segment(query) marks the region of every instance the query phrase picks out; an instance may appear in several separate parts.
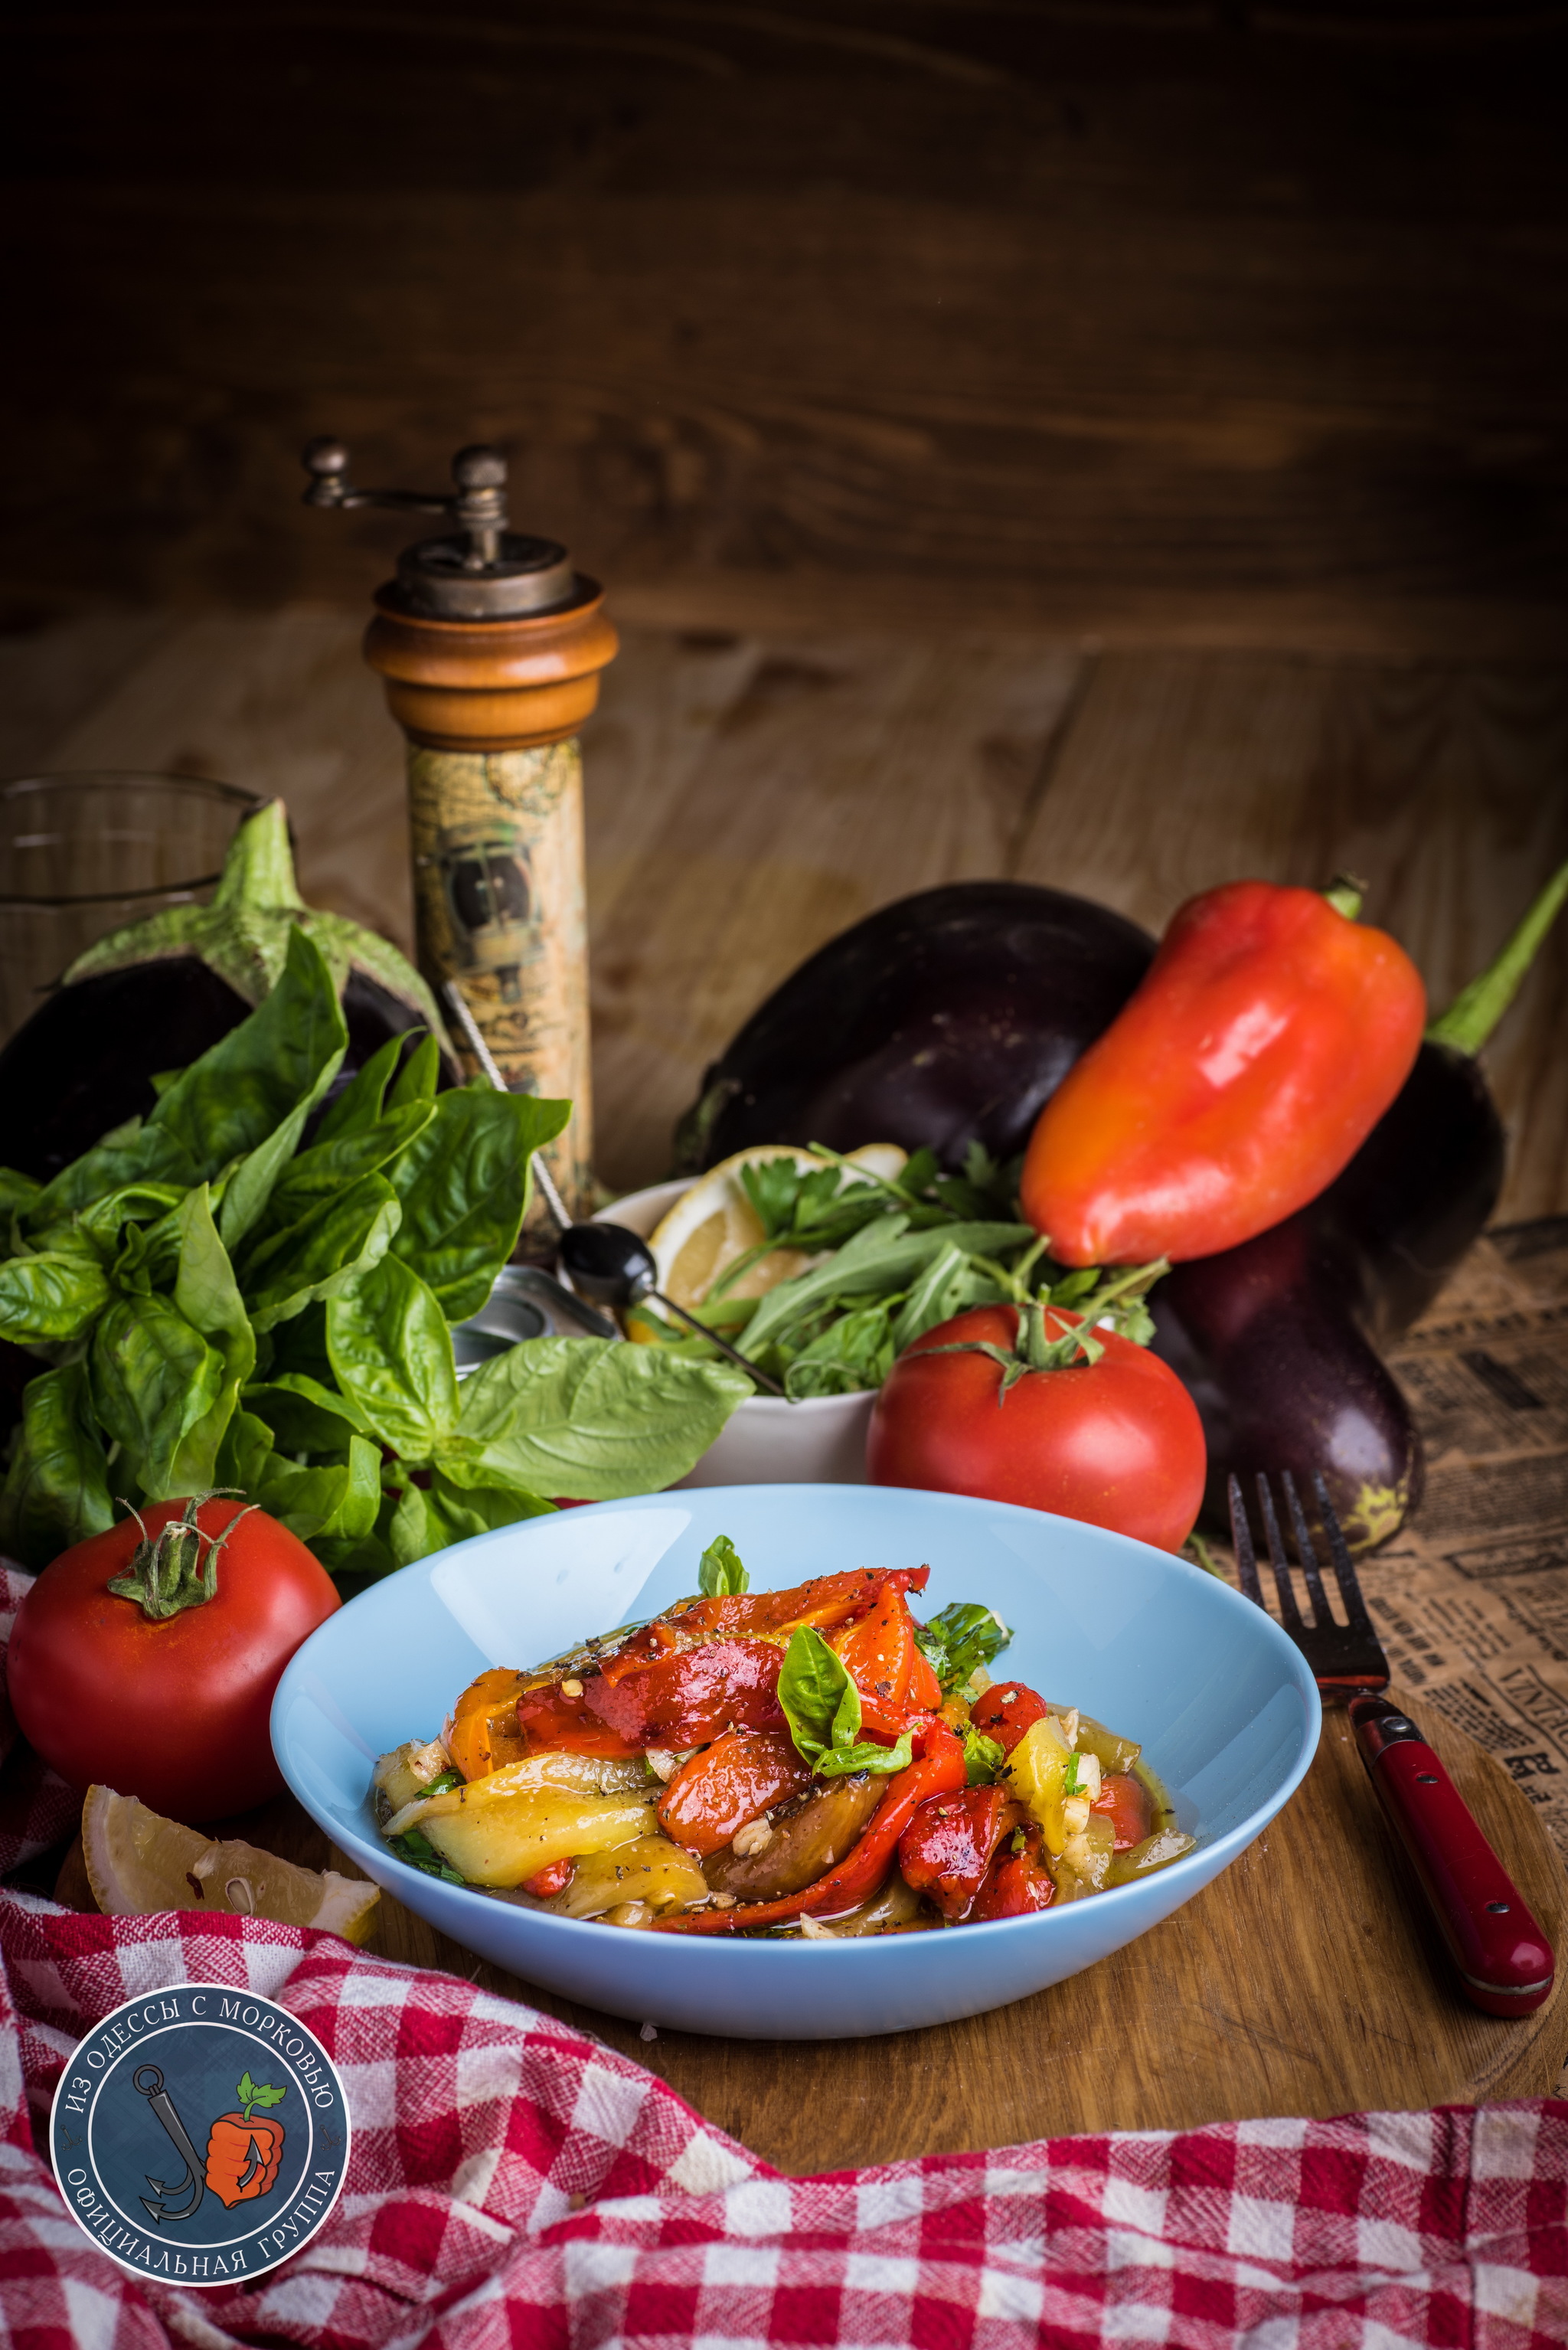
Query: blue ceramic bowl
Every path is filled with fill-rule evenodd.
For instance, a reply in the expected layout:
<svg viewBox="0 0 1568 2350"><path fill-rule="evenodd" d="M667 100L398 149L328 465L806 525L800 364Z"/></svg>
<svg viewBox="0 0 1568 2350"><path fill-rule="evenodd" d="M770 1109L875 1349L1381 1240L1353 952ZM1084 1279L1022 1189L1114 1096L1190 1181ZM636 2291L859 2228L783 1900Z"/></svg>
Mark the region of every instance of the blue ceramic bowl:
<svg viewBox="0 0 1568 2350"><path fill-rule="evenodd" d="M1262 1831L1302 1780L1317 1745L1319 1695L1297 1649L1263 1612L1186 1562L1108 1532L1022 1508L897 1488L794 1485L703 1488L569 1510L465 1542L381 1582L317 1628L286 1670L271 1716L274 1744L287 1783L321 1827L375 1880L457 1942L533 1982L611 2013L691 2031L755 2038L865 2035L929 2025L996 2007L1066 1978L1144 1933L1209 1884ZM1031 1917L944 1931L848 1940L734 1941L620 1929L524 1909L415 1871L391 1856L376 1833L368 1797L376 1756L409 1738L434 1735L460 1690L483 1668L530 1664L696 1589L699 1555L719 1533L734 1539L756 1588L776 1587L834 1570L930 1563L921 1614L958 1600L985 1600L1015 1629L1001 1664L1022 1679L1140 1740L1198 1848L1151 1879Z"/></svg>

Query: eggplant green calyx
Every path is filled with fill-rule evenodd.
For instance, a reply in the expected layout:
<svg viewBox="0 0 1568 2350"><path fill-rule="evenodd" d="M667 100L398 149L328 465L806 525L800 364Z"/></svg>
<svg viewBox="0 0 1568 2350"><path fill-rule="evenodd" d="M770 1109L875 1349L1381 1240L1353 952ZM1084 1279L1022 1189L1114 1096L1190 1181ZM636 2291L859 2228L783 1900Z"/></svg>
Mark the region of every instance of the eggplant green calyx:
<svg viewBox="0 0 1568 2350"><path fill-rule="evenodd" d="M356 970L414 1012L445 1051L451 1047L439 1009L425 983L391 943L346 918L307 907L296 882L285 802L275 798L265 803L238 826L225 855L222 874L211 903L173 906L99 940L64 972L65 985L163 958L196 956L254 1008L267 997L282 977L292 929L305 929L323 953L340 999L349 973Z"/></svg>
<svg viewBox="0 0 1568 2350"><path fill-rule="evenodd" d="M215 1596L218 1557L237 1525L256 1505L248 1503L220 1534L212 1534L196 1521L202 1503L234 1492L235 1489L221 1489L190 1497L182 1517L166 1523L155 1537L149 1534L138 1510L127 1503L142 1534L128 1570L109 1582L108 1591L139 1604L148 1620L159 1623Z"/></svg>
<svg viewBox="0 0 1568 2350"><path fill-rule="evenodd" d="M1449 1046L1471 1058L1480 1053L1508 1010L1530 970L1536 954L1568 895L1568 865L1565 861L1550 879L1490 965L1468 984L1426 1032L1427 1041Z"/></svg>
<svg viewBox="0 0 1568 2350"><path fill-rule="evenodd" d="M1097 1362L1106 1351L1097 1328L1106 1326L1136 1344L1147 1345L1154 1333L1145 1300L1148 1289L1170 1269L1169 1259L1162 1258L1102 1280L1097 1274L1070 1275L1052 1295L1019 1304L1014 1344L1010 1349L988 1341L956 1342L921 1351L935 1353L973 1351L990 1357L1003 1372L998 1393L999 1406L1020 1378L1031 1371L1058 1371ZM1071 1290L1071 1309L1082 1318L1058 1336L1049 1336L1046 1315L1068 1305ZM1085 1288L1085 1278L1096 1285Z"/></svg>
<svg viewBox="0 0 1568 2350"><path fill-rule="evenodd" d="M1368 885L1358 878L1346 873L1336 874L1327 888L1321 892L1326 903L1348 920L1353 921L1358 918Z"/></svg>

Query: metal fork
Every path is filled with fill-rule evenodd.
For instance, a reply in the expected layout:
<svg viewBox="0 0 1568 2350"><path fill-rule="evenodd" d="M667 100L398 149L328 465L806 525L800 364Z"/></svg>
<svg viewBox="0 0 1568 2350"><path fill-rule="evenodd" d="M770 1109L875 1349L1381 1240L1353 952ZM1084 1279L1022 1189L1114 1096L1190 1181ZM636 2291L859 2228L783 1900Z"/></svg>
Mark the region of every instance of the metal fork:
<svg viewBox="0 0 1568 2350"><path fill-rule="evenodd" d="M1386 1695L1390 1671L1321 1473L1313 1482L1329 1557L1348 1621L1342 1626L1331 1613L1316 1548L1293 1478L1287 1471L1279 1477L1313 1613L1310 1625L1302 1617L1269 1478L1261 1472L1256 1479L1260 1511L1284 1629L1301 1650L1325 1700L1345 1700L1362 1759L1388 1822L1410 1859L1469 2002L1494 2015L1520 2016L1542 2005L1553 1989L1554 1955L1547 1939L1437 1754L1412 1721ZM1238 1578L1243 1596L1268 1613L1241 1484L1232 1473L1228 1488Z"/></svg>

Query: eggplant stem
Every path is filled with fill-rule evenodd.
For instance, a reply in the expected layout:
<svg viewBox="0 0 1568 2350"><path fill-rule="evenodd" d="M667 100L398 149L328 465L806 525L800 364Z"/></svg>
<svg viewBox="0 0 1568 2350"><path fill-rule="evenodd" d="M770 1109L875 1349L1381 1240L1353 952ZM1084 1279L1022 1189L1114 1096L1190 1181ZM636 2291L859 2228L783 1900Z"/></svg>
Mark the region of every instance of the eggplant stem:
<svg viewBox="0 0 1568 2350"><path fill-rule="evenodd" d="M224 859L222 876L213 898L214 907L250 906L306 910L306 902L298 890L284 803L275 796L265 803L239 825Z"/></svg>
<svg viewBox="0 0 1568 2350"><path fill-rule="evenodd" d="M1481 1051L1510 1007L1568 894L1568 864L1566 860L1545 885L1490 965L1469 983L1426 1031L1427 1041L1450 1046L1471 1058Z"/></svg>

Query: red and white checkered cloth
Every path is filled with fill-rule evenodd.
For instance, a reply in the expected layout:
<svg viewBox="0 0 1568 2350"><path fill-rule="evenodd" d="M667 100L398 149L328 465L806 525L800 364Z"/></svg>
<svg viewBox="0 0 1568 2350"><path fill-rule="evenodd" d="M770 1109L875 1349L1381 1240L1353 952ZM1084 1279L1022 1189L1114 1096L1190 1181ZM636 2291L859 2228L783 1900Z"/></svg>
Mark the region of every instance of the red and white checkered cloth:
<svg viewBox="0 0 1568 2350"><path fill-rule="evenodd" d="M1568 2339L1568 2105L1541 2103L1073 2138L794 2181L709 2127L659 2080L580 2033L456 1980L366 1957L330 1936L191 1912L126 1920L78 1916L27 1894L0 1890L0 2339L33 2350L213 2350L229 2344L347 2350L677 2350L841 2345L880 2350L1004 2350L1154 2344L1212 2350L1244 2341L1255 2350L1559 2350ZM188 2292L121 2273L67 2216L39 2149L52 2090L76 2039L121 2000L195 1977L232 1982L288 2007L319 2036L343 2071L354 2132L347 2189L322 2233L272 2277L236 2291Z"/></svg>

